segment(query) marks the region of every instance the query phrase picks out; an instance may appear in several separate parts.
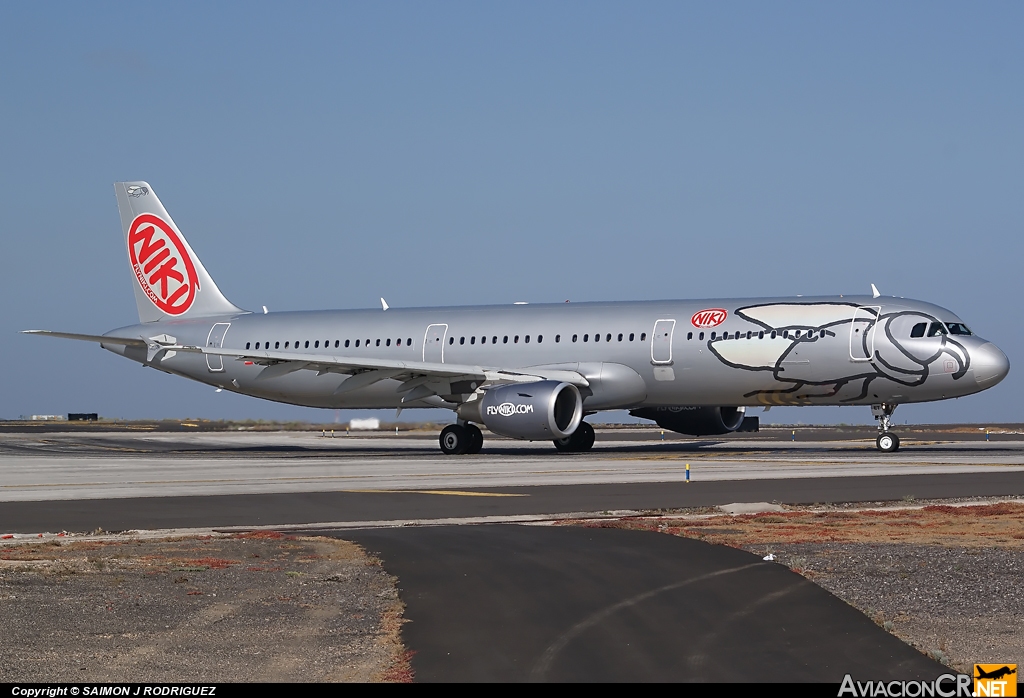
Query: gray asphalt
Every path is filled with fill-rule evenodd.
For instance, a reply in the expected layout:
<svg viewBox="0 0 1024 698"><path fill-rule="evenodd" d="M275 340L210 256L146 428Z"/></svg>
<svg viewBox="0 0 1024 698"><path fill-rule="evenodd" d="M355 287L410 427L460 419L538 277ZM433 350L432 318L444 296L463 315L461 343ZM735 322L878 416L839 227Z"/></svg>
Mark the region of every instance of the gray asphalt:
<svg viewBox="0 0 1024 698"><path fill-rule="evenodd" d="M655 533L622 530L502 525L367 530L340 534L381 557L386 570L397 577L406 609L403 636L418 681L570 681L841 682L846 672L859 679L933 679L947 670L878 627L858 611L787 568L736 549Z"/></svg>
<svg viewBox="0 0 1024 698"><path fill-rule="evenodd" d="M696 482L672 482L472 488L434 493L411 491L300 492L296 493L6 502L0 504L0 533L35 533L39 532L184 528L276 525L410 520L628 510L646 511L719 505L736 502L772 502L798 504L1024 495L1024 471L1009 470L996 472L917 475Z"/></svg>

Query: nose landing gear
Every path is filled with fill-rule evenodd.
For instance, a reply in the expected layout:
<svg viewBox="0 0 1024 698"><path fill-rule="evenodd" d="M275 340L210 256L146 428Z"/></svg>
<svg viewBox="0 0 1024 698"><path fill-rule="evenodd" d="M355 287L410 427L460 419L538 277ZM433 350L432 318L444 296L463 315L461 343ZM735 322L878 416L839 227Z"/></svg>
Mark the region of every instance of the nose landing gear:
<svg viewBox="0 0 1024 698"><path fill-rule="evenodd" d="M898 405L891 403L884 403L871 406L873 416L878 422L878 426L879 434L876 440L876 445L879 450L886 453L896 452L899 449L900 443L899 437L890 431L890 424L891 416Z"/></svg>

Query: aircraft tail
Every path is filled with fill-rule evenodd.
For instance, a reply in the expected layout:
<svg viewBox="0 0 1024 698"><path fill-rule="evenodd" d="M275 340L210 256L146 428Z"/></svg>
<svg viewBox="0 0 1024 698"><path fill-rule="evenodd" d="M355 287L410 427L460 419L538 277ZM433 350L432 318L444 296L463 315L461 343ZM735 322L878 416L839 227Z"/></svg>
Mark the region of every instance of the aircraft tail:
<svg viewBox="0 0 1024 698"><path fill-rule="evenodd" d="M218 288L147 182L115 182L115 190L130 263L133 273L133 284L140 319L143 323L169 319L223 315L245 312L228 301Z"/></svg>

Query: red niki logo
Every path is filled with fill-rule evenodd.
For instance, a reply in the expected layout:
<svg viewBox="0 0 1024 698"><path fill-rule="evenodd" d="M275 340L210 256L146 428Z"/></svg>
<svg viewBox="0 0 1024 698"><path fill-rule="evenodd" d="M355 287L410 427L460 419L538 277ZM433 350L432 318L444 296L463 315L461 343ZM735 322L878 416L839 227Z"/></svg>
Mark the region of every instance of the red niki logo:
<svg viewBox="0 0 1024 698"><path fill-rule="evenodd" d="M699 328L710 328L715 327L724 322L728 314L726 309L705 309L694 314L691 319L692 326Z"/></svg>
<svg viewBox="0 0 1024 698"><path fill-rule="evenodd" d="M176 316L185 313L193 304L199 287L197 275L193 262L182 240L166 221L153 214L141 214L135 218L130 227L127 240L130 262L141 287L156 307L168 315Z"/></svg>

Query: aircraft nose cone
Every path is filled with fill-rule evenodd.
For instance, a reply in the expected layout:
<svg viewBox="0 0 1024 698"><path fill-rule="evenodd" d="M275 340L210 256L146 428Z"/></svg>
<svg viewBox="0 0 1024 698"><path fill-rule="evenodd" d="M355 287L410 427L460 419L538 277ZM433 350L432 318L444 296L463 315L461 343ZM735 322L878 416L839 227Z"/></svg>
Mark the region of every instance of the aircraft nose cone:
<svg viewBox="0 0 1024 698"><path fill-rule="evenodd" d="M993 343L989 342L984 344L970 353L976 382L982 390L993 386L1000 382L1009 372L1009 361L1003 352Z"/></svg>

